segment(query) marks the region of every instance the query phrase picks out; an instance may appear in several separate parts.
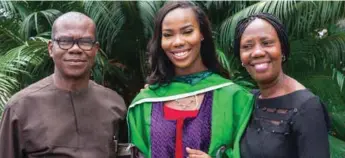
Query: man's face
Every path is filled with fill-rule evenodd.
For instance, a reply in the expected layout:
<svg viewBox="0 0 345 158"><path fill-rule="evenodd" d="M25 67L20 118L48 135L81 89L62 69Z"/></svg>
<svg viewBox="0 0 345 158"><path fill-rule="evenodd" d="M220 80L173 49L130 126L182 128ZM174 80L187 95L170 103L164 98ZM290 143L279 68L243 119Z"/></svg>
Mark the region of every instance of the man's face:
<svg viewBox="0 0 345 158"><path fill-rule="evenodd" d="M50 56L53 60L55 64L55 72L64 77L77 79L86 77L88 78L91 69L93 65L96 54L99 48L99 44L95 42L95 27L91 20L85 18L83 19L74 20L64 19L58 22L55 26L55 31L54 38L48 44L48 49ZM77 40L79 42L75 42L73 46L73 40Z"/></svg>

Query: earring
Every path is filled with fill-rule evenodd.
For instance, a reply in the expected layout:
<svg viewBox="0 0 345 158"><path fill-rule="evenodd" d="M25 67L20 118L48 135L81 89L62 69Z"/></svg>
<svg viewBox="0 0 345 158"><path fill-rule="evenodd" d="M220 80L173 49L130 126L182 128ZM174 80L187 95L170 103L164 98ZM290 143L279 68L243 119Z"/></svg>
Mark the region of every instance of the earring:
<svg viewBox="0 0 345 158"><path fill-rule="evenodd" d="M285 61L286 60L286 56L284 54L282 57L282 61Z"/></svg>
<svg viewBox="0 0 345 158"><path fill-rule="evenodd" d="M244 63L241 63L242 67L245 67Z"/></svg>

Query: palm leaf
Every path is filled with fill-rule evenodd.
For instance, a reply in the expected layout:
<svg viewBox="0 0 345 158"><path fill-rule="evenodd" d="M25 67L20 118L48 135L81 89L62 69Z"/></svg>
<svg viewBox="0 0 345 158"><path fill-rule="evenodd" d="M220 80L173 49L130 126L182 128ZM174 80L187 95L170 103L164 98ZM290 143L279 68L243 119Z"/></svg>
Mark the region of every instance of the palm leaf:
<svg viewBox="0 0 345 158"><path fill-rule="evenodd" d="M223 51L222 51L219 49L216 50L218 60L222 66L228 73L233 73L234 69L233 71L230 66L230 61ZM233 76L232 74L230 75Z"/></svg>
<svg viewBox="0 0 345 158"><path fill-rule="evenodd" d="M106 52L110 54L112 51L112 47L113 43L115 43L117 39L116 38L121 29L125 22L125 17L123 12L122 11L120 2L95 1L85 1L84 4L85 8L85 12L95 21L97 28L98 33L97 34L99 40L101 44Z"/></svg>
<svg viewBox="0 0 345 158"><path fill-rule="evenodd" d="M19 28L17 23L13 20L7 20L0 23L0 44L1 42L0 49L0 54L4 54L3 53L8 51L8 50L20 45L24 44L24 39L23 41L19 35L18 31L18 27Z"/></svg>
<svg viewBox="0 0 345 158"><path fill-rule="evenodd" d="M95 60L95 64L93 68L92 69L91 76L93 80L99 84L104 85L105 77L106 72L107 74L108 68L108 61L109 63L107 56L103 50L101 49L100 49L97 54Z"/></svg>
<svg viewBox="0 0 345 158"><path fill-rule="evenodd" d="M292 40L296 38L303 38L308 37L311 31L312 33L315 29L327 26L327 24L337 22L338 19L344 18L345 12L345 2L338 1L336 2L320 1L316 2L308 1L263 1L264 2L259 2L248 7L228 18L222 23L220 30L220 41L223 43L220 43L223 50L228 50L234 38L234 32L237 22L243 18L258 12L267 12L275 15L282 20L285 25L289 31L290 39Z"/></svg>
<svg viewBox="0 0 345 158"><path fill-rule="evenodd" d="M146 1L139 1L137 5L138 5L138 7L140 14L139 14L144 27L143 29L145 34L145 36L148 40L153 34L154 24L153 20L156 14L156 13L159 9L164 3L163 1L156 1L152 2Z"/></svg>
<svg viewBox="0 0 345 158"><path fill-rule="evenodd" d="M330 157L333 158L345 158L345 142L338 139L332 136L329 136L330 149L331 153Z"/></svg>
<svg viewBox="0 0 345 158"><path fill-rule="evenodd" d="M37 74L37 69L42 68L41 64L47 61L48 56L47 49L47 40L42 38L33 38L33 40L27 42L20 46L14 48L10 50L4 54L0 56L0 76L2 76L0 82L0 91L2 95L0 95L0 107L3 108L9 97L22 88L27 85L32 83L27 79ZM42 69L43 72L47 70Z"/></svg>
<svg viewBox="0 0 345 158"><path fill-rule="evenodd" d="M220 25L226 18L231 16L244 9L249 6L258 2L259 1L208 1L204 2L204 8L206 8L205 12L206 12L209 18L212 23L213 27L214 30L218 30Z"/></svg>
<svg viewBox="0 0 345 158"><path fill-rule="evenodd" d="M243 68L241 72L238 61L234 55L226 56L226 54L222 51L219 49L216 50L218 60L223 68L228 72L232 81L237 84L247 88L248 90L250 89L254 89L256 86L253 80L249 79L251 77L243 70Z"/></svg>
<svg viewBox="0 0 345 158"><path fill-rule="evenodd" d="M59 10L52 9L49 9L41 11L35 12L34 12L27 16L21 24L20 33L24 39L28 39L31 36L35 36L40 33L43 32L45 32L51 29L51 27L54 21L61 13ZM49 25L42 28L41 26L45 23L41 20L44 19L48 24ZM34 29L35 33L32 32Z"/></svg>
<svg viewBox="0 0 345 158"><path fill-rule="evenodd" d="M344 32L338 33L327 37L323 39L318 42L319 43L316 48L317 49L319 50L321 57L323 57L324 63L331 63L333 67L340 68L343 61L345 61L345 30Z"/></svg>
<svg viewBox="0 0 345 158"><path fill-rule="evenodd" d="M288 73L293 73L298 70L299 72L303 71L307 72L311 70L318 71L330 71L334 67L340 69L342 68L342 62L345 61L345 57L344 53L345 47L345 32L341 32L319 39L310 38L291 41L291 53L289 59L287 63L287 67L286 69Z"/></svg>
<svg viewBox="0 0 345 158"><path fill-rule="evenodd" d="M14 5L15 1L0 1L0 10L3 9L5 13L6 11L7 15L8 13L12 13L12 14L16 12L15 3Z"/></svg>

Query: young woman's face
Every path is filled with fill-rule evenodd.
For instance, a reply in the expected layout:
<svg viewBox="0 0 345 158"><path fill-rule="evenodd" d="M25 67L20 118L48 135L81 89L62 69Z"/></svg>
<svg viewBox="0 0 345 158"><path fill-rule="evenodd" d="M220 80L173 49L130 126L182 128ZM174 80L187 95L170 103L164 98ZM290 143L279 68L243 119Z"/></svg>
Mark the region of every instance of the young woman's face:
<svg viewBox="0 0 345 158"><path fill-rule="evenodd" d="M282 55L281 44L278 36L276 31L272 25L266 21L261 19L257 18L249 24L243 33L240 43L240 58L246 69L253 79L260 83L269 83L276 79L282 71Z"/></svg>
<svg viewBox="0 0 345 158"><path fill-rule="evenodd" d="M178 8L169 12L165 17L162 22L162 31L161 46L164 51L172 63L174 64L175 68L176 75L181 75L181 71L186 74L202 71L205 66L203 65L200 53L201 42L203 39L203 35L201 34L199 25L194 12L191 8Z"/></svg>

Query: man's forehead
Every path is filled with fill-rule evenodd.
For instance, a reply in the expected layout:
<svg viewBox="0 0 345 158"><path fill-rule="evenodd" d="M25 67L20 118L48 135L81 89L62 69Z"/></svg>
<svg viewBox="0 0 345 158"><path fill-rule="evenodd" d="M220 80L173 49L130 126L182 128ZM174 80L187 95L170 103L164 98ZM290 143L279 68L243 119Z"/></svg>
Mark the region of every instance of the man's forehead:
<svg viewBox="0 0 345 158"><path fill-rule="evenodd" d="M55 25L56 28L72 28L89 29L87 28L93 29L95 26L93 22L91 20L87 19L82 19L78 20L74 19L62 19L58 21Z"/></svg>
<svg viewBox="0 0 345 158"><path fill-rule="evenodd" d="M58 38L62 36L64 36L76 38L90 37L95 38L96 36L96 28L95 24L92 19L84 14L77 12L69 12L62 15L55 20L53 25L52 32L52 38Z"/></svg>
<svg viewBox="0 0 345 158"><path fill-rule="evenodd" d="M71 21L73 22L88 21L92 23L93 23L93 20L89 17L84 14L77 12L70 12L65 14L64 14L57 18L54 23L65 22L71 22Z"/></svg>
<svg viewBox="0 0 345 158"><path fill-rule="evenodd" d="M89 34L95 34L95 28L94 24L90 21L86 20L79 21L67 20L69 21L65 20L67 21L60 21L60 22L56 24L55 28L56 30L56 34L73 33L84 32L82 33Z"/></svg>

